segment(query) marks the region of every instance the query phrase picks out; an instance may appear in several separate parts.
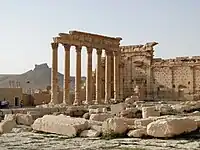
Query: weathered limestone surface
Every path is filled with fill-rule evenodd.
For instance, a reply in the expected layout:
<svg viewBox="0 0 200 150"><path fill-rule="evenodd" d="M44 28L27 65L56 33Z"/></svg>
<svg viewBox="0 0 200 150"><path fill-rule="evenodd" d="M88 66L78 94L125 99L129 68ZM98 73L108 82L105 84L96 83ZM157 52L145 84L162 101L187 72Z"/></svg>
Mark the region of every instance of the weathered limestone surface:
<svg viewBox="0 0 200 150"><path fill-rule="evenodd" d="M133 137L138 138L142 137L147 136L147 132L146 128L143 128L139 129L131 130L126 134L130 137Z"/></svg>
<svg viewBox="0 0 200 150"><path fill-rule="evenodd" d="M143 107L142 110L142 116L143 118L147 118L151 116L160 116L160 112L156 111L156 108L154 107Z"/></svg>
<svg viewBox="0 0 200 150"><path fill-rule="evenodd" d="M111 106L111 112L114 116L114 114L118 114L122 111L125 110L126 106L125 103L120 103L112 105Z"/></svg>
<svg viewBox="0 0 200 150"><path fill-rule="evenodd" d="M0 122L0 134L11 132L11 131L16 125L16 116L11 114L6 114L6 115L3 121Z"/></svg>
<svg viewBox="0 0 200 150"><path fill-rule="evenodd" d="M197 128L197 124L194 120L186 118L167 118L169 119L164 119L158 120L147 125L147 134L154 137L171 137L185 133L190 133L188 132L195 131Z"/></svg>
<svg viewBox="0 0 200 150"><path fill-rule="evenodd" d="M95 130L85 130L80 133L80 137L98 137L100 134L101 133Z"/></svg>
<svg viewBox="0 0 200 150"><path fill-rule="evenodd" d="M141 119L136 119L134 123L136 128L147 127L147 125L154 121L153 118L145 118Z"/></svg>
<svg viewBox="0 0 200 150"><path fill-rule="evenodd" d="M99 113L97 114L91 114L90 116L90 120L99 121L104 121L109 118L113 117L113 115L112 114L104 113Z"/></svg>
<svg viewBox="0 0 200 150"><path fill-rule="evenodd" d="M102 131L104 135L107 135L120 134L118 135L123 134L127 131L128 127L128 126L124 120L120 118L111 118L107 119L107 120L103 122L102 129Z"/></svg>
<svg viewBox="0 0 200 150"><path fill-rule="evenodd" d="M16 114L16 120L17 124L28 125L28 126L32 125L34 121L33 120L32 116L27 114Z"/></svg>
<svg viewBox="0 0 200 150"><path fill-rule="evenodd" d="M32 127L34 130L39 131L50 133L54 133L68 136L69 137L75 137L77 134L78 133L88 128L88 123L85 119L81 118L75 118L69 117L62 115L55 116L53 115L46 115L41 118L36 119L33 124Z"/></svg>

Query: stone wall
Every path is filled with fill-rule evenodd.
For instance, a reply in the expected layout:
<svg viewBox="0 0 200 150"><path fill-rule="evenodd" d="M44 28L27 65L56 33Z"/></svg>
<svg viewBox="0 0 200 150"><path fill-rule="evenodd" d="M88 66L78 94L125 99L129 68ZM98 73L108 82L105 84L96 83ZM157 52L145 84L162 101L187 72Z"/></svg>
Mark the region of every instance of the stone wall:
<svg viewBox="0 0 200 150"><path fill-rule="evenodd" d="M200 56L186 57L177 57L174 59L169 59L153 58L154 47L157 43L153 42L151 43L147 43L144 45L122 46L121 49L123 55L122 60L124 63L124 80L123 84L124 92L124 97L130 96L134 93L133 89L137 84L145 89L145 94L146 100L149 94L151 99L160 100L194 100L199 99L200 91Z"/></svg>
<svg viewBox="0 0 200 150"><path fill-rule="evenodd" d="M14 106L15 104L15 100L17 97L18 101L18 104L20 104L20 100L21 102L23 96L22 89L23 88L0 88L0 101L5 100L9 102L9 104Z"/></svg>

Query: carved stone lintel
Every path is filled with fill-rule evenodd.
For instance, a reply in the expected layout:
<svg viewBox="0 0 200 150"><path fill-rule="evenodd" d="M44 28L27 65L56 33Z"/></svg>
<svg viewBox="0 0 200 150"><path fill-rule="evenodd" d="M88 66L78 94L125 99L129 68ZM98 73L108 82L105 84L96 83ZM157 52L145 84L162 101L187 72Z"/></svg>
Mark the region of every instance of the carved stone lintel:
<svg viewBox="0 0 200 150"><path fill-rule="evenodd" d="M59 44L57 43L51 43L51 46L53 50L57 50Z"/></svg>

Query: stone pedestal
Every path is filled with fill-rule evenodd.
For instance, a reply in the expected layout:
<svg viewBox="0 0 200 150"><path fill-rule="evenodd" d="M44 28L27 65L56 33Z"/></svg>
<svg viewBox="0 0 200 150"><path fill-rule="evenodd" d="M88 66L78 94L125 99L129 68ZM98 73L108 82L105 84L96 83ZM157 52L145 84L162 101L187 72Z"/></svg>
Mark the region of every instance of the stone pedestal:
<svg viewBox="0 0 200 150"><path fill-rule="evenodd" d="M87 62L87 72L86 87L86 99L85 104L91 104L92 102L92 50L94 49L90 48L87 48L87 55L88 53Z"/></svg>
<svg viewBox="0 0 200 150"><path fill-rule="evenodd" d="M81 48L80 46L76 46L76 70L75 85L75 99L73 105L80 105L81 103L80 97L81 85Z"/></svg>
<svg viewBox="0 0 200 150"><path fill-rule="evenodd" d="M101 100L101 58L102 50L101 49L97 49L96 52L97 56L97 60L96 73L96 97L95 104L100 104Z"/></svg>
<svg viewBox="0 0 200 150"><path fill-rule="evenodd" d="M109 103L111 96L111 52L109 51L104 51L106 52L106 56L105 71L105 99L104 103L107 104Z"/></svg>
<svg viewBox="0 0 200 150"><path fill-rule="evenodd" d="M63 45L65 49L65 56L64 71L64 83L63 98L63 103L69 105L71 104L70 99L70 94L69 96L70 92L69 94L70 90L70 45L66 44Z"/></svg>
<svg viewBox="0 0 200 150"><path fill-rule="evenodd" d="M58 47L58 43L51 43L52 51L52 61L51 76L51 99L50 103L54 104L58 104L58 95L57 91L58 87L58 74L57 76L58 70L58 56L57 51Z"/></svg>

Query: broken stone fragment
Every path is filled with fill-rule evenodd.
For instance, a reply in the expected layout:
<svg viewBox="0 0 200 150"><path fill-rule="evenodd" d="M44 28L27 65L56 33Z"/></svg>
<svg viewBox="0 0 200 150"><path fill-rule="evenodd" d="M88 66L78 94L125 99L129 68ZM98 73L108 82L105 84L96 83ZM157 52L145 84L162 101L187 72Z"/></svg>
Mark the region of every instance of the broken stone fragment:
<svg viewBox="0 0 200 150"><path fill-rule="evenodd" d="M79 133L84 130L88 129L88 123L86 119L82 118L76 118L70 117L63 115L53 116L55 115L46 115L41 118L36 119L33 124L32 126L33 130L40 131L48 133L53 133L62 135L66 135L68 137L74 137Z"/></svg>
<svg viewBox="0 0 200 150"><path fill-rule="evenodd" d="M163 119L152 122L151 123L147 125L147 134L154 137L158 137L162 138L167 137L173 137L177 135L179 135L185 133L189 133L196 130L197 128L197 123L193 120L185 117L183 118L171 118Z"/></svg>
<svg viewBox="0 0 200 150"><path fill-rule="evenodd" d="M117 118L117 117L115 118L109 118L105 121L103 122L102 127L102 131L103 135L107 136L108 135L121 135L125 134L128 128L128 126L122 118Z"/></svg>

